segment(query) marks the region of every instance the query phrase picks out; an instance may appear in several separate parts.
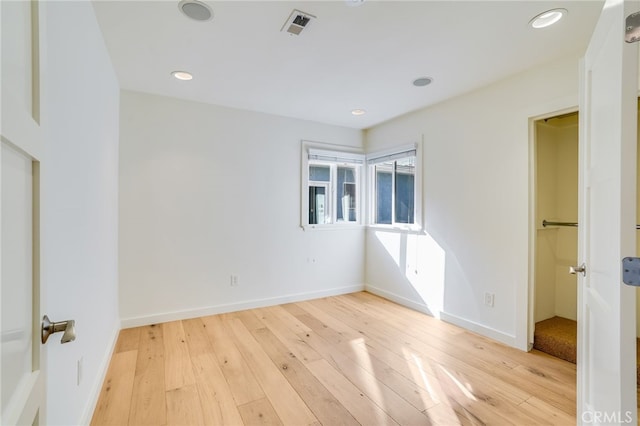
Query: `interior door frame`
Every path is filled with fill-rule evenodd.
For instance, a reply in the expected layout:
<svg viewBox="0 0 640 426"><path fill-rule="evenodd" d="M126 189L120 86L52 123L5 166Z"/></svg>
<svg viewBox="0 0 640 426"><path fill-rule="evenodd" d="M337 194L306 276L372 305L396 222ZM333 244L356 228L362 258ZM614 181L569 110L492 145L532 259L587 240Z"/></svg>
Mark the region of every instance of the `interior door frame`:
<svg viewBox="0 0 640 426"><path fill-rule="evenodd" d="M533 349L535 325L535 313L536 269L537 233L538 224L536 221L536 215L537 205L536 194L537 188L536 184L537 176L537 145L536 122L541 120L548 119L561 115L573 113L579 113L578 105L574 103L570 103L564 107L555 104L549 106L551 112L542 113L529 117L529 221L528 276L527 310L526 329L526 350L530 351Z"/></svg>

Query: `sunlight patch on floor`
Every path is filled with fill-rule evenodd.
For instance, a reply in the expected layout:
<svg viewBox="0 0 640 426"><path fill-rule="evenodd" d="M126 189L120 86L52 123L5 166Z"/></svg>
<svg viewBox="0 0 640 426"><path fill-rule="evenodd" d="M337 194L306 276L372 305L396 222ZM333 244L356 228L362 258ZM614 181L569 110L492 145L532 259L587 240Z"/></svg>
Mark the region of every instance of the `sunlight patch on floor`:
<svg viewBox="0 0 640 426"><path fill-rule="evenodd" d="M456 378L445 368L443 366L439 366L440 370L444 372L450 379L460 390L467 398L473 400L473 401L477 401L477 400L474 395L470 392L464 384L463 384Z"/></svg>

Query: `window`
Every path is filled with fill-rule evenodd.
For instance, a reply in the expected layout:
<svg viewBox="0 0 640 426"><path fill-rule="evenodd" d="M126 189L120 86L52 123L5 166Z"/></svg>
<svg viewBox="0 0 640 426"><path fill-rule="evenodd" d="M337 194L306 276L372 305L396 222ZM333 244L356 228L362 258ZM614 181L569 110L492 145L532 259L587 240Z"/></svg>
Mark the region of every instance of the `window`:
<svg viewBox="0 0 640 426"><path fill-rule="evenodd" d="M364 163L364 155L355 152L326 150L303 145L303 182L307 182L303 189L302 226L315 227L322 225L334 225L357 224L361 222L360 216L361 194L359 181Z"/></svg>
<svg viewBox="0 0 640 426"><path fill-rule="evenodd" d="M416 219L419 215L419 208L417 184L419 185L417 161L417 146L410 146L391 152L369 155L367 161L370 171L370 177L371 223L382 225L404 225L408 226L417 225Z"/></svg>

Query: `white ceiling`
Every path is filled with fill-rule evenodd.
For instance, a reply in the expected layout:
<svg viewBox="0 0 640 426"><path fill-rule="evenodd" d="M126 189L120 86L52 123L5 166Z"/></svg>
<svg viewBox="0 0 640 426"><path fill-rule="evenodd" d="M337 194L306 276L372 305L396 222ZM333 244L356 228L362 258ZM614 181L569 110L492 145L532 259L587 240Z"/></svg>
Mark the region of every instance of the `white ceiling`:
<svg viewBox="0 0 640 426"><path fill-rule="evenodd" d="M348 7L344 1L208 1L216 16L209 22L194 22L179 12L178 1L130 1L94 1L94 7L122 88L155 94L363 129L409 112L475 89L538 65L569 56L582 56L604 1L380 1L370 0L358 7ZM527 26L530 19L539 13L555 7L564 7L569 13L560 23L547 29L535 30ZM317 16L298 37L279 31L294 8ZM195 76L190 82L178 81L169 74L175 70L187 70ZM428 75L435 80L427 87L413 87L412 80ZM356 108L366 109L367 114L355 117L350 111Z"/></svg>

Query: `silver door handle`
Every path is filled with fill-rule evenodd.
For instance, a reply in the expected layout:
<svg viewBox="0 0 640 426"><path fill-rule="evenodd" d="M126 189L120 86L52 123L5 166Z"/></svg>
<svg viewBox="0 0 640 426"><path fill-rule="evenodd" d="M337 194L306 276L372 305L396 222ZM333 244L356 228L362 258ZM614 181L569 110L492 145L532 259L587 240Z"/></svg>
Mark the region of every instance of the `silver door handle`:
<svg viewBox="0 0 640 426"><path fill-rule="evenodd" d="M580 273L584 276L586 276L586 266L584 263L579 266L570 266L569 271L570 274L574 274L575 275L579 273Z"/></svg>
<svg viewBox="0 0 640 426"><path fill-rule="evenodd" d="M42 344L45 344L50 335L59 332L64 332L64 333L61 339L62 344L74 341L76 337L75 330L75 320L69 320L58 322L51 322L46 314L43 318L41 326L41 338Z"/></svg>

